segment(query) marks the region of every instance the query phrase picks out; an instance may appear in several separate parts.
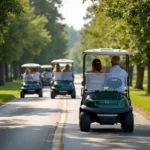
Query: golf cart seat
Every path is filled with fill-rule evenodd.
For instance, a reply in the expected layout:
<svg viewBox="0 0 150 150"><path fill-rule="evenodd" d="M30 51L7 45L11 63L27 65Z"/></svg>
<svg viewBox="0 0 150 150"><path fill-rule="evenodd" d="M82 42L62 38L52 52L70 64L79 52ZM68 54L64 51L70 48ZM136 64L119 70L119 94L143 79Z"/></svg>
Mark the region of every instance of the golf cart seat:
<svg viewBox="0 0 150 150"><path fill-rule="evenodd" d="M122 92L124 93L127 88L127 77L124 77L124 75L119 73L105 73L105 89L107 89L109 91L113 91Z"/></svg>
<svg viewBox="0 0 150 150"><path fill-rule="evenodd" d="M89 92L96 91L113 91L124 92L126 88L125 80L126 82L125 76L124 78L121 74L113 73L85 73L86 83L85 82L86 86L86 90Z"/></svg>
<svg viewBox="0 0 150 150"><path fill-rule="evenodd" d="M51 72L47 72L49 73L46 73L44 78L51 78L52 77L52 73Z"/></svg>
<svg viewBox="0 0 150 150"><path fill-rule="evenodd" d="M72 72L54 72L53 75L53 80L57 81L61 80L59 81L72 81L73 80L73 76Z"/></svg>
<svg viewBox="0 0 150 150"><path fill-rule="evenodd" d="M105 82L104 78L105 80L105 75L102 73L85 73L85 77L86 81L85 79L86 83L85 81L86 86L86 90L89 92L94 91L100 91L104 90L104 80Z"/></svg>

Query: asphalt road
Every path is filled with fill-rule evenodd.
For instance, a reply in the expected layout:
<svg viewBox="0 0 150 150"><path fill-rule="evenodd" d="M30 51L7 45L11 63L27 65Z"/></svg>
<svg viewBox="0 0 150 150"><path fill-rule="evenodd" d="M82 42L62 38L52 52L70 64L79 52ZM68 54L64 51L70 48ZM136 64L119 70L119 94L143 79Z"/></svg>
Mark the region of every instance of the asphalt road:
<svg viewBox="0 0 150 150"><path fill-rule="evenodd" d="M17 99L1 107L0 108L0 150L51 150L52 143L60 142L56 141L55 137L57 133L57 125L60 121L62 117L62 108L65 102L66 104L66 109L63 113L64 121L64 128L63 133L59 135L61 138L61 150L109 150L123 150L121 149L130 150L150 150L150 121L146 120L144 117L137 113L134 113L135 121L135 129L133 133L125 133L120 129L120 125L108 126L101 126L98 124L93 124L90 132L86 133L79 130L79 116L78 112L81 99L80 92L81 94L81 78L76 77L75 83L76 83L77 99L72 99L69 97L59 96L52 100L50 98L50 90L47 88L44 89L44 98L39 98L35 95L31 95L23 99Z"/></svg>
<svg viewBox="0 0 150 150"><path fill-rule="evenodd" d="M35 95L30 95L23 99L18 98L11 102L1 107L0 108L0 150L47 150L51 149L51 147L54 135L56 130L57 124L60 118L62 104L63 100L62 96L59 100L59 96L57 99L53 100L50 99L50 91L47 87L47 89L44 89L44 96L43 98L39 98Z"/></svg>

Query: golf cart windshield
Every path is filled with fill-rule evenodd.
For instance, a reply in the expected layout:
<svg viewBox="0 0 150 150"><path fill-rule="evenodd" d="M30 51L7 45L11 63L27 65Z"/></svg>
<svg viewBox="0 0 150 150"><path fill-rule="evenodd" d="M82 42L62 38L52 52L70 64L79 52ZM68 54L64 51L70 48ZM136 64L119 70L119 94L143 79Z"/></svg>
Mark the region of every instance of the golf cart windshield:
<svg viewBox="0 0 150 150"><path fill-rule="evenodd" d="M125 74L117 73L85 73L85 87L87 92L98 91L112 91L125 92L127 89L127 76L123 75Z"/></svg>
<svg viewBox="0 0 150 150"><path fill-rule="evenodd" d="M63 81L72 81L73 80L73 76L72 72L54 72L53 75L53 80L58 81L58 80Z"/></svg>

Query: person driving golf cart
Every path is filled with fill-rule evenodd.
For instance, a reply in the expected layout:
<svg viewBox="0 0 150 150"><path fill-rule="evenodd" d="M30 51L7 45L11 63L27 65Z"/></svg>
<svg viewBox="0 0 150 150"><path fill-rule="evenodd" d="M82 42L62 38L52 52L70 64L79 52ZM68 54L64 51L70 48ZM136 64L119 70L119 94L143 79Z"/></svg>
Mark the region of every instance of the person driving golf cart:
<svg viewBox="0 0 150 150"><path fill-rule="evenodd" d="M121 83L122 81L122 86L120 86L117 90L121 92L124 92L124 87L127 86L127 80L128 74L125 70L120 67L120 63L121 61L119 56L113 56L111 59L111 61L112 67L108 68L105 73L108 75L104 78L107 78L104 80L109 80L110 77L112 77L108 74L115 74L113 73L117 74L121 74L122 76L121 81L122 79ZM114 90L110 88L109 88L109 90Z"/></svg>
<svg viewBox="0 0 150 150"><path fill-rule="evenodd" d="M130 95L129 88L129 78L128 74L129 70L129 52L125 50L116 49L108 48L99 48L101 49L85 50L83 53L83 88L81 93L82 97L81 104L79 110L79 126L81 131L88 132L90 129L91 122L92 123L96 122L103 125L113 125L119 123L121 124L121 128L126 132L133 132L134 128L134 122L133 109L131 105ZM101 56L108 57L108 55L113 56L111 62L112 62L112 66L103 73L99 72L86 72L86 67L90 66L86 62L86 57L90 57L92 55L97 55ZM120 68L120 59L117 55L121 55L125 57L125 65L126 71ZM108 61L106 64L109 65Z"/></svg>
<svg viewBox="0 0 150 150"><path fill-rule="evenodd" d="M71 69L68 63L66 66L65 64L65 66L62 70L62 72L71 72Z"/></svg>
<svg viewBox="0 0 150 150"><path fill-rule="evenodd" d="M36 69L32 69L32 73L33 81L41 82L41 77L39 71L38 73Z"/></svg>
<svg viewBox="0 0 150 150"><path fill-rule="evenodd" d="M51 73L49 69L45 69L45 73L44 71L43 76L45 78L51 78L52 73Z"/></svg>

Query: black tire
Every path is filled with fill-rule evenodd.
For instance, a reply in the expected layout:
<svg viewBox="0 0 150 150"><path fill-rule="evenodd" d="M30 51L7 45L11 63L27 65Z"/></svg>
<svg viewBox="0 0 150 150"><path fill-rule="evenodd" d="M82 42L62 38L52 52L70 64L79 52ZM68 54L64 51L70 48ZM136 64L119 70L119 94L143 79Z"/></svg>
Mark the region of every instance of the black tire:
<svg viewBox="0 0 150 150"><path fill-rule="evenodd" d="M40 89L38 95L40 96L38 97L43 97L43 93L42 89Z"/></svg>
<svg viewBox="0 0 150 150"><path fill-rule="evenodd" d="M55 99L56 93L55 95L55 91L51 91L51 99Z"/></svg>
<svg viewBox="0 0 150 150"><path fill-rule="evenodd" d="M24 98L25 94L24 91L21 91L20 94L20 98Z"/></svg>
<svg viewBox="0 0 150 150"><path fill-rule="evenodd" d="M130 113L125 114L124 119L122 124L122 128L124 131L125 132L133 132L134 128L134 118L133 113L130 112Z"/></svg>
<svg viewBox="0 0 150 150"><path fill-rule="evenodd" d="M74 99L76 98L76 93L74 89L71 93L71 98L75 98Z"/></svg>
<svg viewBox="0 0 150 150"><path fill-rule="evenodd" d="M90 121L90 116L86 114L83 112L81 112L80 117L79 126L81 131L85 132L89 132L90 128L91 120Z"/></svg>

